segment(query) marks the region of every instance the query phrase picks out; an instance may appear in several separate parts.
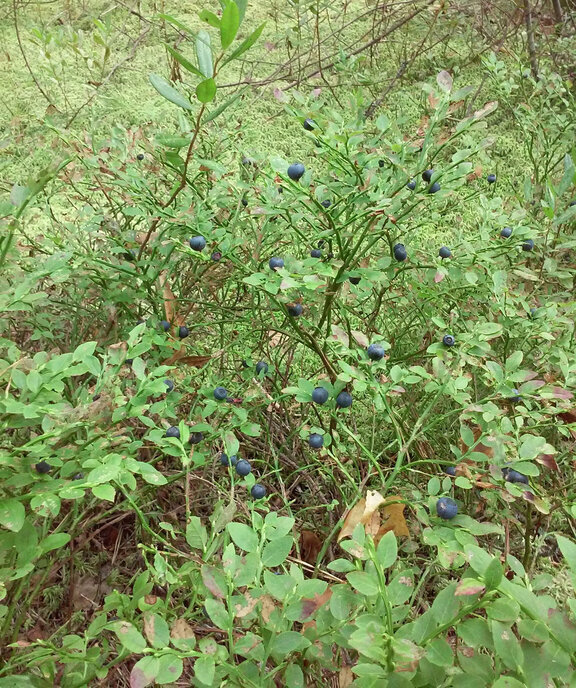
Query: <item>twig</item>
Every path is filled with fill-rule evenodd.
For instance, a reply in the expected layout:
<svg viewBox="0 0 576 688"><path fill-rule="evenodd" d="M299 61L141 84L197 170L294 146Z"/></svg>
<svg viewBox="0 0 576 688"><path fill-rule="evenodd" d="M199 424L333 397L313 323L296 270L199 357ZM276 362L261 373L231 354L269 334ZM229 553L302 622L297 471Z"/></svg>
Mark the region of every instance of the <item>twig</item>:
<svg viewBox="0 0 576 688"><path fill-rule="evenodd" d="M16 0L13 0L14 26L18 44L26 67L37 88L50 105L54 105L51 99L44 90L36 78L32 70L23 47L19 31L18 16L17 4Z"/></svg>
<svg viewBox="0 0 576 688"><path fill-rule="evenodd" d="M538 77L538 65L535 45L530 0L524 0L524 19L527 35L528 51L530 62L532 75L536 80Z"/></svg>

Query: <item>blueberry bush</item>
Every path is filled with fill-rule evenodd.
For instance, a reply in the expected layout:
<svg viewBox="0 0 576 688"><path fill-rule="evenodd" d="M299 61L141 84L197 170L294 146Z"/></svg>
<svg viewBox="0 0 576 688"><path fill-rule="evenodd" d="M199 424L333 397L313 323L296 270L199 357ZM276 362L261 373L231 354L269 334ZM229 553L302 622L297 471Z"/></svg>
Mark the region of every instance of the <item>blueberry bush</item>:
<svg viewBox="0 0 576 688"><path fill-rule="evenodd" d="M166 49L187 76L179 82L151 73L150 90L178 109L179 130L162 131L144 152L119 125L106 139L81 140L60 132L70 155L12 194L4 212L1 241L0 444L0 687L118 685L271 686L306 686L511 688L573 685L576 659L576 509L574 471L576 360L574 355L576 175L570 117L553 118L560 132L544 159L550 128L514 104L518 88L535 97L541 110L574 107L573 94L551 90L557 82L498 75L506 66L486 58L486 74L502 85L501 101L472 107L473 86L457 85L445 69L424 84L425 127L415 134L385 110L370 120L364 90L350 92L348 108L335 107L328 97L296 92L281 116L301 124L306 156L249 158L218 126L240 96L222 97L218 87L227 68L259 42L264 26L239 37L247 3L224 0L220 13L202 11L206 28L197 33L170 14L163 18L186 41ZM535 164L521 184L506 185L491 167L492 127L502 108L514 109ZM464 206L475 208L475 231L460 231L460 215ZM32 233L27 221L33 212L46 218L42 233Z"/></svg>

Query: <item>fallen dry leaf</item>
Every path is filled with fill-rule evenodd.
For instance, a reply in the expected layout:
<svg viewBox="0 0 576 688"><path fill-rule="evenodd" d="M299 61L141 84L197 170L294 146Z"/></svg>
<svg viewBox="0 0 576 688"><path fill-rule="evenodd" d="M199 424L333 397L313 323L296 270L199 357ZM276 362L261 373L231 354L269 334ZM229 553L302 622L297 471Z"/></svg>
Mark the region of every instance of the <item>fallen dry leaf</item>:
<svg viewBox="0 0 576 688"><path fill-rule="evenodd" d="M349 511L337 539L338 542L345 538L350 537L358 524L365 525L365 532L373 536L376 535L380 526L380 517L377 509L385 502L384 497L377 491L368 490L365 498L360 499L358 503Z"/></svg>
<svg viewBox="0 0 576 688"><path fill-rule="evenodd" d="M202 356L186 355L186 349L184 344L181 349L175 352L174 354L164 361L164 365L173 365L177 363L183 365L187 365L198 368L202 367L212 359L215 355Z"/></svg>
<svg viewBox="0 0 576 688"><path fill-rule="evenodd" d="M351 667L342 666L339 672L338 681L338 688L348 688L353 684L354 678Z"/></svg>
<svg viewBox="0 0 576 688"><path fill-rule="evenodd" d="M410 533L404 516L405 504L397 500L403 499L399 496L388 496L385 502L381 509L381 515L383 519L383 523L379 530L375 539L379 541L381 537L392 530L396 536L405 536L410 537Z"/></svg>
<svg viewBox="0 0 576 688"><path fill-rule="evenodd" d="M307 530L303 530L300 539L300 549L301 559L311 564L316 564L317 558L319 553L322 548L322 541L314 532Z"/></svg>

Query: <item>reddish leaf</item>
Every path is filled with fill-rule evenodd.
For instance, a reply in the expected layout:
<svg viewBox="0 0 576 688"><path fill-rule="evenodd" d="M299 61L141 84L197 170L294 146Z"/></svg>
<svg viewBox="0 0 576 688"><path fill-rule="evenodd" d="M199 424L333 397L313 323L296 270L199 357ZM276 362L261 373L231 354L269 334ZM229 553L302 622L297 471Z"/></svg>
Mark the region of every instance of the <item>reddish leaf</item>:
<svg viewBox="0 0 576 688"><path fill-rule="evenodd" d="M313 599L303 599L300 620L304 620L313 615L316 611L330 600L332 596L332 591L329 586L322 595L315 594Z"/></svg>
<svg viewBox="0 0 576 688"><path fill-rule="evenodd" d="M470 596L475 595L481 593L485 590L485 586L481 582L474 579L467 579L465 578L459 582L456 588L454 595L457 596Z"/></svg>
<svg viewBox="0 0 576 688"><path fill-rule="evenodd" d="M218 598L224 599L226 595L226 590L225 588L218 579L221 578L223 583L223 575L218 570L211 566L203 565L201 568L201 574L204 584L211 593Z"/></svg>
<svg viewBox="0 0 576 688"><path fill-rule="evenodd" d="M445 274L442 272L441 271L437 271L435 275L434 280L435 283L439 283L445 278Z"/></svg>
<svg viewBox="0 0 576 688"><path fill-rule="evenodd" d="M553 455L549 454L542 454L536 458L536 461L550 470L557 471L559 470L558 466Z"/></svg>

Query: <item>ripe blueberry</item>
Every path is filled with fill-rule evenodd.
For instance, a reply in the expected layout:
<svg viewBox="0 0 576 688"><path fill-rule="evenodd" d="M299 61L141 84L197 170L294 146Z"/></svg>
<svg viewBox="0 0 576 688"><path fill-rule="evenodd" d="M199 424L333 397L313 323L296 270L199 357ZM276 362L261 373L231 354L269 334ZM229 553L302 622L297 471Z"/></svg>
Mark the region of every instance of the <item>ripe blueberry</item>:
<svg viewBox="0 0 576 688"><path fill-rule="evenodd" d="M284 261L282 258L278 257L271 257L269 261L269 265L270 269L274 270L278 268L283 268L284 266Z"/></svg>
<svg viewBox="0 0 576 688"><path fill-rule="evenodd" d="M248 205L248 200L244 195L241 200L242 205L245 207L249 206Z"/></svg>
<svg viewBox="0 0 576 688"><path fill-rule="evenodd" d="M169 392L173 391L174 387L174 383L173 381L169 379L165 379L164 382L167 388L167 392Z"/></svg>
<svg viewBox="0 0 576 688"><path fill-rule="evenodd" d="M311 433L308 439L309 446L315 449L319 449L323 446L324 442L323 436L317 433Z"/></svg>
<svg viewBox="0 0 576 688"><path fill-rule="evenodd" d="M179 428L175 426L170 426L166 431L165 437L169 438L180 438L180 432Z"/></svg>
<svg viewBox="0 0 576 688"><path fill-rule="evenodd" d="M496 175L494 174L488 174L486 178L487 182L490 184L492 184L496 182Z"/></svg>
<svg viewBox="0 0 576 688"><path fill-rule="evenodd" d="M512 228L508 227L505 227L501 230L500 235L503 238L509 238L512 234Z"/></svg>
<svg viewBox="0 0 576 688"><path fill-rule="evenodd" d="M422 179L427 182L429 182L431 178L434 173L434 169L428 169L422 173Z"/></svg>
<svg viewBox="0 0 576 688"><path fill-rule="evenodd" d="M305 130L309 131L313 131L315 127L315 122L311 119L305 119L303 123L303 126Z"/></svg>
<svg viewBox="0 0 576 688"><path fill-rule="evenodd" d="M350 283L354 285L356 285L360 283L361 279L361 277L357 276L350 276L349 279Z"/></svg>
<svg viewBox="0 0 576 688"><path fill-rule="evenodd" d="M312 249L310 253L310 256L314 258L321 258L322 256L322 251L319 249Z"/></svg>
<svg viewBox="0 0 576 688"><path fill-rule="evenodd" d="M576 200L574 200L569 203L569 207L571 207L576 206Z"/></svg>
<svg viewBox="0 0 576 688"><path fill-rule="evenodd" d="M378 162L379 167L382 168L385 166L385 161L381 159Z"/></svg>
<svg viewBox="0 0 576 688"><path fill-rule="evenodd" d="M429 187L428 192L430 194L434 194L440 190L441 188L440 184L436 181Z"/></svg>
<svg viewBox="0 0 576 688"><path fill-rule="evenodd" d="M522 247L523 251L529 252L533 250L534 246L534 242L532 239L528 239L523 242Z"/></svg>
<svg viewBox="0 0 576 688"><path fill-rule="evenodd" d="M442 246L439 250L439 257L443 259L450 258L452 255L450 249L444 246Z"/></svg>
<svg viewBox="0 0 576 688"><path fill-rule="evenodd" d="M82 472L80 472L76 474L72 477L73 482L74 481L81 480L84 478L84 474Z"/></svg>
<svg viewBox="0 0 576 688"><path fill-rule="evenodd" d="M520 394L518 389L513 389L513 396L509 397L509 401L513 402L514 403L520 402L522 398Z"/></svg>
<svg viewBox="0 0 576 688"><path fill-rule="evenodd" d="M215 262L216 262L220 261L222 257L222 253L218 251L216 251L211 254L211 260Z"/></svg>
<svg viewBox="0 0 576 688"><path fill-rule="evenodd" d="M444 336L442 341L445 346L450 347L454 346L455 342L455 337L452 335L448 334Z"/></svg>
<svg viewBox="0 0 576 688"><path fill-rule="evenodd" d="M336 406L339 408L347 408L351 406L353 401L352 397L350 393L344 390L339 393L336 398Z"/></svg>
<svg viewBox="0 0 576 688"><path fill-rule="evenodd" d="M180 339L183 339L189 336L189 329L185 326L180 326L178 331L178 335Z"/></svg>
<svg viewBox="0 0 576 688"><path fill-rule="evenodd" d="M398 242L393 248L393 252L394 256L397 261L402 262L407 259L407 253L406 249L404 245Z"/></svg>
<svg viewBox="0 0 576 688"><path fill-rule="evenodd" d="M318 387L313 390L312 395L312 401L319 405L323 405L327 401L329 397L329 393L324 387Z"/></svg>
<svg viewBox="0 0 576 688"><path fill-rule="evenodd" d="M294 181L299 181L302 176L303 176L305 172L305 166L301 163L292 163L288 168L287 173L290 179Z"/></svg>
<svg viewBox="0 0 576 688"><path fill-rule="evenodd" d="M251 496L255 499L262 499L266 496L267 492L266 487L260 484L254 484L251 489Z"/></svg>
<svg viewBox="0 0 576 688"><path fill-rule="evenodd" d="M165 320L161 320L159 324L165 332L169 331L171 326L169 322Z"/></svg>
<svg viewBox="0 0 576 688"><path fill-rule="evenodd" d="M213 394L215 399L219 401L223 401L227 398L228 394L227 390L223 387L219 386L214 389Z"/></svg>
<svg viewBox="0 0 576 688"><path fill-rule="evenodd" d="M303 308L302 304L298 303L294 303L287 306L287 310L289 315L292 317L298 317L302 314L303 310Z"/></svg>
<svg viewBox="0 0 576 688"><path fill-rule="evenodd" d="M263 372L265 376L268 372L269 368L268 364L263 361L258 361L255 367L256 372L258 375L262 372Z"/></svg>
<svg viewBox="0 0 576 688"><path fill-rule="evenodd" d="M192 432L191 434L190 432L189 443L193 445L200 443L203 440L204 436L202 432Z"/></svg>
<svg viewBox="0 0 576 688"><path fill-rule="evenodd" d="M416 186L416 182L413 178L413 180L409 181L406 185L409 190L415 190Z"/></svg>
<svg viewBox="0 0 576 688"><path fill-rule="evenodd" d="M142 161L144 158L144 154L141 153L137 155L137 160Z"/></svg>
<svg viewBox="0 0 576 688"><path fill-rule="evenodd" d="M454 466L445 466L444 469L443 469L446 474L453 477L456 475L456 467Z"/></svg>
<svg viewBox="0 0 576 688"><path fill-rule="evenodd" d="M369 358L374 361L378 361L385 357L385 350L383 346L379 344L370 344L367 348L367 353Z"/></svg>
<svg viewBox="0 0 576 688"><path fill-rule="evenodd" d="M242 459L237 462L235 467L236 471L240 476L244 477L248 475L252 470L251 465L247 460Z"/></svg>
<svg viewBox="0 0 576 688"><path fill-rule="evenodd" d="M50 472L51 468L52 468L50 464L44 460L43 460L36 464L35 463L35 468L38 473L41 474L46 474Z"/></svg>
<svg viewBox="0 0 576 688"><path fill-rule="evenodd" d="M224 453L221 453L220 457L220 461L223 466L227 466L230 465L235 466L238 462L237 456L235 455L228 457L228 455Z"/></svg>
<svg viewBox="0 0 576 688"><path fill-rule="evenodd" d="M97 401L101 398L101 394L99 393L95 394L94 394L92 398L92 401Z"/></svg>
<svg viewBox="0 0 576 688"><path fill-rule="evenodd" d="M530 316L533 320L534 319L538 317L538 308L533 307L531 308L530 309Z"/></svg>
<svg viewBox="0 0 576 688"><path fill-rule="evenodd" d="M322 201L321 204L323 207L328 208L331 206L331 201L327 199L326 199Z"/></svg>
<svg viewBox="0 0 576 688"><path fill-rule="evenodd" d="M456 502L452 499L448 497L443 497L437 500L436 507L436 511L439 517L446 520L450 520L456 516L458 512L458 507Z"/></svg>
<svg viewBox="0 0 576 688"><path fill-rule="evenodd" d="M527 484L529 483L528 477L513 469L503 469L503 476L507 482Z"/></svg>
<svg viewBox="0 0 576 688"><path fill-rule="evenodd" d="M189 240L189 244L192 250L197 251L202 251L206 245L206 241L204 237L200 235L190 238Z"/></svg>

